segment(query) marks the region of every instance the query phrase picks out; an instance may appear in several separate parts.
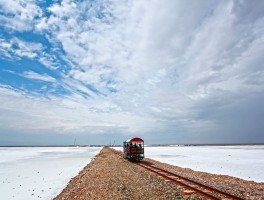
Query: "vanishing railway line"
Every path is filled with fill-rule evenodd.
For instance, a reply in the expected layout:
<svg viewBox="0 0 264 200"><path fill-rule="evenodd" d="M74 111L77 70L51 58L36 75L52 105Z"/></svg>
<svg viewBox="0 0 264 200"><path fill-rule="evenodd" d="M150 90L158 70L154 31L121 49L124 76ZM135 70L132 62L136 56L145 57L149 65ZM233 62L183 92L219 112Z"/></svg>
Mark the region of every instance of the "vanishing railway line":
<svg viewBox="0 0 264 200"><path fill-rule="evenodd" d="M241 198L233 195L217 189L207 185L198 182L171 172L152 165L149 163L142 161L144 162L136 163L139 166L144 168L149 171L158 175L163 178L182 186L183 187L189 189L194 193L197 194L197 193L209 199L216 200L226 199L231 200L244 200ZM120 156L123 154L119 151L111 149Z"/></svg>

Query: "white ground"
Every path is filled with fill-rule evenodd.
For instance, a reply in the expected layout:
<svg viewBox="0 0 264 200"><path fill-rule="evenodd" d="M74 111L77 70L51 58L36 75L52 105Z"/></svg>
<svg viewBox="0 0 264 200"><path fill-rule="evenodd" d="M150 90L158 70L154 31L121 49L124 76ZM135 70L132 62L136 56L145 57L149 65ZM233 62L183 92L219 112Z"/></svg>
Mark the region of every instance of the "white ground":
<svg viewBox="0 0 264 200"><path fill-rule="evenodd" d="M228 175L240 178L247 180L252 180L258 182L264 182L264 146L172 146L166 147L145 147L145 157L151 158L169 164L186 168L190 168L197 171L207 172L217 174ZM122 150L122 147L114 147L118 150Z"/></svg>
<svg viewBox="0 0 264 200"><path fill-rule="evenodd" d="M47 199L51 199L61 192L64 187L65 187L72 177L76 176L91 160L102 148L96 147L42 147L6 148L0 147L0 199L6 200L13 199L18 200Z"/></svg>

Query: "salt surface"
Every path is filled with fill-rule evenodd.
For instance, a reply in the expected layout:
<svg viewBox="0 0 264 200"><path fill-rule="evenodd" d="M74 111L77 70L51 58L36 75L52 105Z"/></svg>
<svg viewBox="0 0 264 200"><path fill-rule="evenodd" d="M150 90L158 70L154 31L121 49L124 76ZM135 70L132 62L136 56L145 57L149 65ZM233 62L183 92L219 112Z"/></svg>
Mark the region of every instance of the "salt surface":
<svg viewBox="0 0 264 200"><path fill-rule="evenodd" d="M145 147L145 156L153 159L158 161L185 168L190 168L197 171L207 172L211 173L224 175L228 175L240 178L247 180L252 180L258 182L264 182L264 146L259 146L177 146L155 147ZM122 151L122 148L118 147L114 148Z"/></svg>
<svg viewBox="0 0 264 200"><path fill-rule="evenodd" d="M1 199L12 199L16 200L33 199L51 199L63 190L72 177L76 176L80 170L81 170L90 162L92 157L96 155L102 148L96 147L82 147L78 148L74 147L26 147L24 148L0 148L0 189Z"/></svg>

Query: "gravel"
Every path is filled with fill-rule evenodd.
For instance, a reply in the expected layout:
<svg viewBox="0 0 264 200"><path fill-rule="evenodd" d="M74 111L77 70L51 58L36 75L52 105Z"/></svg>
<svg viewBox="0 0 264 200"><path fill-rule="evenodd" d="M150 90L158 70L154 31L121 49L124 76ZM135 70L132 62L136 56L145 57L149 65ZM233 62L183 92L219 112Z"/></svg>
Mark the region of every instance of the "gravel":
<svg viewBox="0 0 264 200"><path fill-rule="evenodd" d="M86 199L122 199L126 200L133 199L197 199L206 199L195 194L186 195L184 194L189 192L184 188L162 178L133 163L126 160L114 153L114 151L105 147L101 151L92 162L87 165L80 173L69 182L67 186L58 196L53 199L58 200L66 200L71 199L75 200ZM229 176L224 176L194 171L190 169L186 169L155 161L151 159L145 158L144 161L164 169L206 184L239 196L245 199L264 199L264 184L251 181L247 181Z"/></svg>

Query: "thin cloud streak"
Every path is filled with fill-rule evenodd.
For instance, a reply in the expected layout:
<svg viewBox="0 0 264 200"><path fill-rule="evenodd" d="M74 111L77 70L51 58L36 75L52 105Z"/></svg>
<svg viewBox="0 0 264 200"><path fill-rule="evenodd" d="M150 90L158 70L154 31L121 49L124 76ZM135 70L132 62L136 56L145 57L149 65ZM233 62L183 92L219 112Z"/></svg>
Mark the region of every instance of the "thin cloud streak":
<svg viewBox="0 0 264 200"><path fill-rule="evenodd" d="M56 79L46 74L41 74L31 71L26 71L28 72L24 72L22 76L26 77L25 78L37 80L42 81L49 82L53 83L56 82Z"/></svg>

